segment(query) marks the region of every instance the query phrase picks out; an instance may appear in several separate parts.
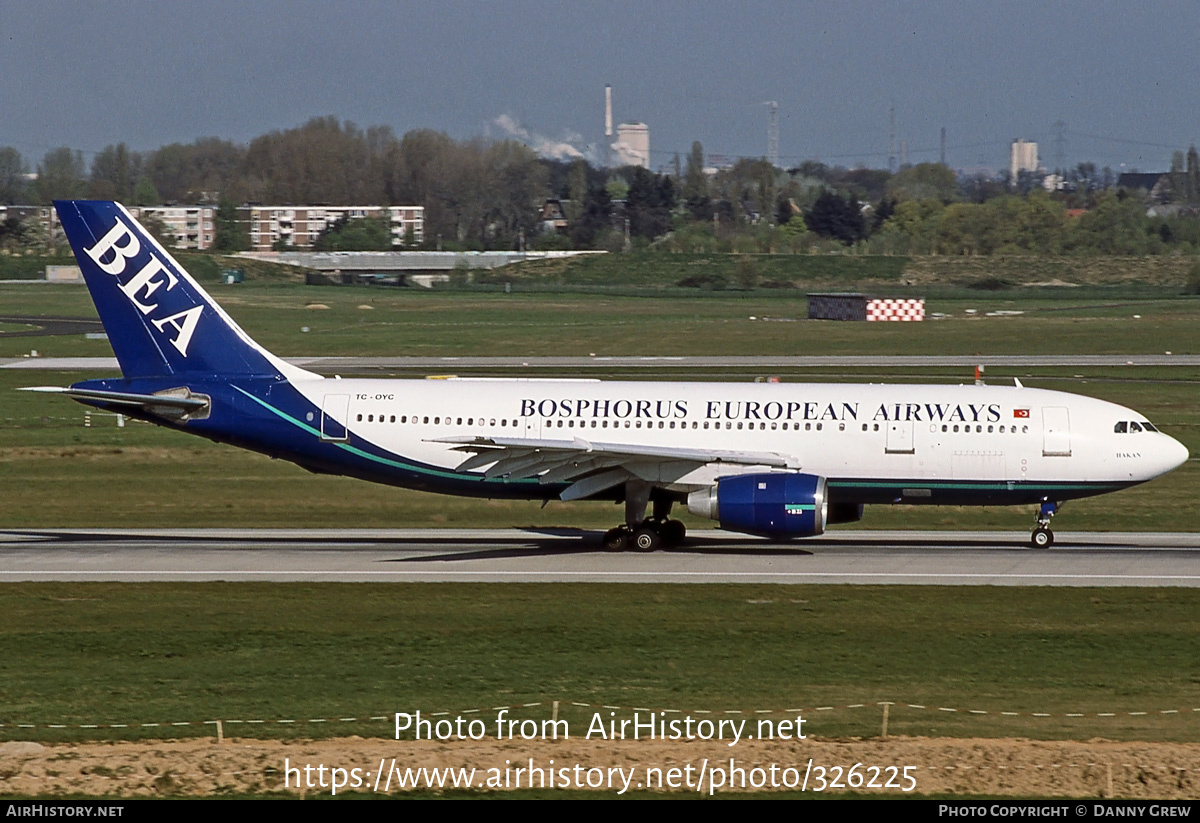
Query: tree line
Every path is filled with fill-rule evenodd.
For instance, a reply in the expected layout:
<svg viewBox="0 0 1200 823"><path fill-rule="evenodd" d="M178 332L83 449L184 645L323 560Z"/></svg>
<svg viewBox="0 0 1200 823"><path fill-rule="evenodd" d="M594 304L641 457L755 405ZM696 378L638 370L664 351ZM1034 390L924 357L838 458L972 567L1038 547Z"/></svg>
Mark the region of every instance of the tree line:
<svg viewBox="0 0 1200 823"><path fill-rule="evenodd" d="M1056 173L1054 191L1044 191L1040 178L1026 174L1016 180L959 176L943 164L925 163L898 170L850 169L810 161L782 170L761 159L743 159L714 173L708 169L700 142L662 174L637 167L602 169L583 161L544 160L522 142L479 138L456 140L433 130L415 130L398 137L388 126L363 128L325 116L291 129L272 131L243 145L212 137L138 153L121 144L107 146L87 164L81 152L66 148L51 149L32 168L14 148L0 146L0 204L45 204L60 198L116 199L131 205L221 203L217 245L226 249L240 248L235 208L237 204L424 205L426 244L451 248L659 248L670 251L810 252L852 249L876 254L1150 254L1168 251L1200 252L1200 161L1195 148L1175 154L1168 177L1175 208L1148 216L1142 192L1118 190L1114 173L1086 162ZM328 242L344 246L378 241L368 230L340 226ZM567 228L551 229L538 214L547 199L561 201ZM13 226L0 239L21 236Z"/></svg>

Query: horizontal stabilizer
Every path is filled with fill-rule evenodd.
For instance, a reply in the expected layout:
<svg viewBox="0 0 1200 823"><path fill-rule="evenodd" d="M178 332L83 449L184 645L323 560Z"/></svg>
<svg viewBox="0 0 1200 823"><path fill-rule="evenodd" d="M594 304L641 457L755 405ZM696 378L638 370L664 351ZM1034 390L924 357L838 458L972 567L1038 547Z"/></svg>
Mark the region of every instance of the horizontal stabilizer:
<svg viewBox="0 0 1200 823"><path fill-rule="evenodd" d="M163 417L179 418L185 415L194 418L202 417L199 413L206 412L211 402L209 396L193 393L185 387L170 389L160 393L147 394L72 388L50 387L28 387L20 390L60 394L89 405L104 404L138 408Z"/></svg>

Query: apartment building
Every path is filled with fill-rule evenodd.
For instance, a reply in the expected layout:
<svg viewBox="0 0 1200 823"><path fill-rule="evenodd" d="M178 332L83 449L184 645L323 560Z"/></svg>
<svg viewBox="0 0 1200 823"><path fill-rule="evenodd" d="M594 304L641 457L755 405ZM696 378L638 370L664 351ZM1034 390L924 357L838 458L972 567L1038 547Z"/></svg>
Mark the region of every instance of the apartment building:
<svg viewBox="0 0 1200 823"><path fill-rule="evenodd" d="M255 251L268 251L281 241L288 246L299 249L311 247L322 232L345 215L351 219L386 217L389 223L393 248L400 248L406 245L406 240L411 236L412 243L419 244L424 240L424 206L317 206L297 205L293 206L244 206L239 208L239 219L248 227L251 249Z"/></svg>

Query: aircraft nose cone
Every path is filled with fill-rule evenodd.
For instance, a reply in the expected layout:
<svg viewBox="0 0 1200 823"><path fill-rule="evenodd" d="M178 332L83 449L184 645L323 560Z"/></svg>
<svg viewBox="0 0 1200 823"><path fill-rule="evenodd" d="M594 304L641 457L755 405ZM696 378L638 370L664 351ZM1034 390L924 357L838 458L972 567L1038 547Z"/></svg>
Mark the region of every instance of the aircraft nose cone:
<svg viewBox="0 0 1200 823"><path fill-rule="evenodd" d="M1189 459L1189 451L1182 443L1168 436L1168 445L1166 451L1166 458L1167 466L1164 471L1169 471L1174 469L1181 465Z"/></svg>

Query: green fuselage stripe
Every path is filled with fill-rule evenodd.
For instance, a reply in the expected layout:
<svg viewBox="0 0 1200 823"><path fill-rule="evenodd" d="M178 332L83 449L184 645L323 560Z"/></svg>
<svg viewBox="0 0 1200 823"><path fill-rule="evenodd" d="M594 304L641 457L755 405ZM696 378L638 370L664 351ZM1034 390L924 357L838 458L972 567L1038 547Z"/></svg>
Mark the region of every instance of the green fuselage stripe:
<svg viewBox="0 0 1200 823"><path fill-rule="evenodd" d="M374 455L346 443L327 440L322 440L354 455L376 463L425 475L450 479L522 484L537 483L536 479L510 480L503 478L487 478L479 474L457 472L431 469ZM321 434L319 430L293 417L238 387L234 387L240 392L274 414L315 437L321 440Z"/></svg>

